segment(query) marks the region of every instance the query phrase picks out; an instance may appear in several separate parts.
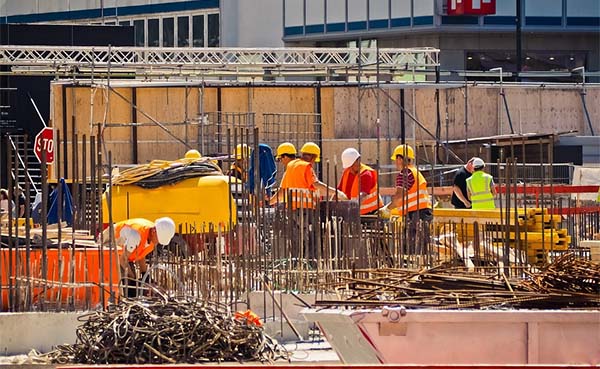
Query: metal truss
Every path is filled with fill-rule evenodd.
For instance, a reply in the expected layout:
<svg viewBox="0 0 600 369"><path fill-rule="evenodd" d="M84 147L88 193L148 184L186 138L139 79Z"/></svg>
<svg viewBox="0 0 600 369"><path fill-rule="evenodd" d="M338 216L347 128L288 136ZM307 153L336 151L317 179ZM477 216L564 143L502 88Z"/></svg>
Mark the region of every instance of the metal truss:
<svg viewBox="0 0 600 369"><path fill-rule="evenodd" d="M439 65L438 59L439 49L432 48L380 49L334 48L160 48L134 47L76 47L44 46L10 46L0 46L0 65L11 66L11 72L32 74L46 72L82 74L99 73L157 73L177 71L188 74L199 71L206 71L212 74L223 72L236 72L234 73L276 71L281 74L302 72L315 75L343 70L372 72L376 70L382 73L431 69Z"/></svg>

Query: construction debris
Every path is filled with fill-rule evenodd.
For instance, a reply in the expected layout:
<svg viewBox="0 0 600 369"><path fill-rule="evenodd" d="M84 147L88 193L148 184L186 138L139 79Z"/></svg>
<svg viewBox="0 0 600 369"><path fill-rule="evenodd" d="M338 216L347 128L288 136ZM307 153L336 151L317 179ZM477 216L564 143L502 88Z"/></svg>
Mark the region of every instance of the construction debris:
<svg viewBox="0 0 600 369"><path fill-rule="evenodd" d="M274 340L265 334L257 320L247 319L248 313L233 315L225 306L212 303L156 297L133 301L125 299L117 305L111 305L107 311L97 311L83 318L84 322L77 331L77 343L70 345L63 345L46 355L52 363L65 364L70 363L93 364L166 364L234 361L239 362L254 361L271 362L277 359L288 359L287 351Z"/></svg>
<svg viewBox="0 0 600 369"><path fill-rule="evenodd" d="M316 302L315 306L343 306L359 308L366 307L402 305L407 308L424 308L441 310L456 309L557 309L600 308L600 264L581 260L570 254L565 254L547 267L537 272L530 272L522 279L510 280L502 273L493 277L472 273L463 273L447 268L436 268L420 271L397 269L355 270L353 278L341 277L337 290L338 294L346 297L341 300L321 300Z"/></svg>

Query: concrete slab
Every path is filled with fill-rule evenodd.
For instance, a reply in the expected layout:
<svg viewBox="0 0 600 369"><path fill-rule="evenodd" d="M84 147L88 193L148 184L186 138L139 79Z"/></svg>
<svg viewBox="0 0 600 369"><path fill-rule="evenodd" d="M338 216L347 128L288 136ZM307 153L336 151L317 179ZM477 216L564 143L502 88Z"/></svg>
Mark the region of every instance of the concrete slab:
<svg viewBox="0 0 600 369"><path fill-rule="evenodd" d="M40 352L47 352L57 345L75 343L76 339L76 329L82 323L77 319L84 313L80 312L48 313L38 312L26 312L24 313L0 313L0 354L5 356L27 354L30 350L34 349Z"/></svg>

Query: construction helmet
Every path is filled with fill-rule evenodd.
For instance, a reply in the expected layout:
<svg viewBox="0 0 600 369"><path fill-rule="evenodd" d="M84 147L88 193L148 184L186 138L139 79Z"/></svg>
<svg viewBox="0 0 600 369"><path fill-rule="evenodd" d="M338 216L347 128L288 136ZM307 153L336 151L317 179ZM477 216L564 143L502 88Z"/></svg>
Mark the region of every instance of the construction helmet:
<svg viewBox="0 0 600 369"><path fill-rule="evenodd" d="M285 154L292 155L296 155L297 151L295 147L292 143L288 142L285 142L280 144L277 148L276 153L276 157L277 159L281 158L281 156Z"/></svg>
<svg viewBox="0 0 600 369"><path fill-rule="evenodd" d="M138 246L141 240L141 236L139 232L132 228L128 226L124 226L120 231L119 235L119 239L117 240L118 244L123 245L128 252L133 252Z"/></svg>
<svg viewBox="0 0 600 369"><path fill-rule="evenodd" d="M163 217L155 220L155 225L156 233L158 241L161 245L168 245L173 237L175 233L175 223L171 218L167 217Z"/></svg>
<svg viewBox="0 0 600 369"><path fill-rule="evenodd" d="M250 146L249 148L247 144L239 144L236 146L235 153L235 159L240 160L244 158L249 158L251 151Z"/></svg>
<svg viewBox="0 0 600 369"><path fill-rule="evenodd" d="M199 159L202 157L198 150L192 149L186 152L184 157L187 159Z"/></svg>
<svg viewBox="0 0 600 369"><path fill-rule="evenodd" d="M356 161L360 156L359 152L356 149L352 148L348 148L343 151L341 155L342 165L343 169L345 169L351 167Z"/></svg>
<svg viewBox="0 0 600 369"><path fill-rule="evenodd" d="M481 169L485 167L485 163L482 159L478 157L474 157L472 160L473 167L476 169Z"/></svg>
<svg viewBox="0 0 600 369"><path fill-rule="evenodd" d="M315 162L319 162L320 160L320 153L321 151L318 145L313 142L306 142L302 147L300 151L302 153L316 155L316 159Z"/></svg>
<svg viewBox="0 0 600 369"><path fill-rule="evenodd" d="M408 145L398 145L394 150L392 155L391 156L391 160L396 160L397 156L400 155L405 158L411 159L415 159L415 156L414 151L412 147Z"/></svg>

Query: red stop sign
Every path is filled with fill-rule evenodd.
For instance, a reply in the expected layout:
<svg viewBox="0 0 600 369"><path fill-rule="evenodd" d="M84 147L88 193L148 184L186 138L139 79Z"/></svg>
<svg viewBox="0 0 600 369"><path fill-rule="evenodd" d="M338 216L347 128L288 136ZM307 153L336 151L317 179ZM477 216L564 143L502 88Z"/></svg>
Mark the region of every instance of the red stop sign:
<svg viewBox="0 0 600 369"><path fill-rule="evenodd" d="M35 136L34 152L37 159L42 163L42 152L46 153L46 164L52 164L54 160L54 151L53 128L45 127Z"/></svg>

